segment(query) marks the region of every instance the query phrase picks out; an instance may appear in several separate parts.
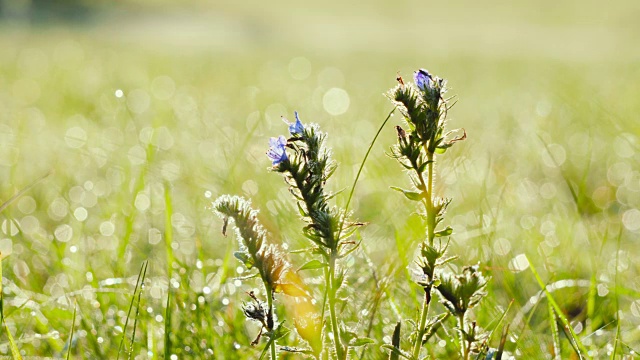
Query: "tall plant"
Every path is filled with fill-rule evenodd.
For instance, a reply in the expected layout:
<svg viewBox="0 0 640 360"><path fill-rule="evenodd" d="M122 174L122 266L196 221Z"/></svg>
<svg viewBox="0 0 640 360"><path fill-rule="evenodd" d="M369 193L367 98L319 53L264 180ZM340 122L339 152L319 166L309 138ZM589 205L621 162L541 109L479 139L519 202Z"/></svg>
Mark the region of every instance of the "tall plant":
<svg viewBox="0 0 640 360"><path fill-rule="evenodd" d="M468 321L468 310L475 306L485 295L484 290L488 282L476 266L465 266L460 274L453 274L445 271L443 266L456 258L447 254L449 240L453 232L451 227L443 227L444 214L451 200L437 195L435 189L436 174L435 170L436 156L443 154L458 141L466 139L466 133L462 129L462 136L450 138L453 132L445 132L447 116L451 106L448 99L444 97L447 91L446 80L431 75L427 70L421 69L414 73L414 83L406 83L398 76L398 85L387 92L387 96L402 114L405 120L405 127L396 126L397 144L392 149L392 155L408 173L414 189L392 188L403 193L407 199L419 203L426 228L426 238L421 242L418 256L415 262L418 266L419 272L416 277L416 283L424 289L423 305L419 315L410 353L405 356L419 360L422 347L449 316L456 317L460 342L460 352L463 359L468 359L473 345L477 345L479 340L475 325L470 325ZM442 303L448 312L429 318L429 313L434 292L439 294ZM393 344L392 353L400 351L399 344Z"/></svg>

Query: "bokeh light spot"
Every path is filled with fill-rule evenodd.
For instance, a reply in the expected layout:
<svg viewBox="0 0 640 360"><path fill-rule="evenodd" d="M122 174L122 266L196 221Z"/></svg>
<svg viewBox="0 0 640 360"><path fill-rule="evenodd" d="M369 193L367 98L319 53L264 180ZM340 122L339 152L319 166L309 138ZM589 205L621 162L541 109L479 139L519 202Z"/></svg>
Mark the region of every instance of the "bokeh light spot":
<svg viewBox="0 0 640 360"><path fill-rule="evenodd" d="M349 109L350 103L350 99L348 93L344 89L338 88L331 88L324 94L323 99L323 106L325 110L330 114L335 116L343 114Z"/></svg>

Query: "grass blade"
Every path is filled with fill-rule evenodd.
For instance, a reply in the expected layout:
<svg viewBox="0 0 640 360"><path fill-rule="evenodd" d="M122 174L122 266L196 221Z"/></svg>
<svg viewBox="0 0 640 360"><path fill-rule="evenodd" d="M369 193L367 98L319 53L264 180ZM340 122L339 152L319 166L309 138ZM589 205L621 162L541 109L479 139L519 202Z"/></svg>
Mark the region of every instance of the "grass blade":
<svg viewBox="0 0 640 360"><path fill-rule="evenodd" d="M138 297L136 307L136 314L135 314L133 327L131 339L128 359L130 360L133 353L134 344L137 325L141 299L142 292L144 285L144 279L145 279L148 266L148 261L143 263L144 269L141 280L140 290L138 292ZM135 297L135 292L134 295Z"/></svg>
<svg viewBox="0 0 640 360"><path fill-rule="evenodd" d="M355 188L365 164L366 161L379 135L384 127L395 111L397 107L394 107L389 113L379 128L371 142L360 165L359 169L352 185L344 210L345 214L347 214L349 209L350 203L354 194ZM346 216L344 216L340 224L338 234L342 234L344 223Z"/></svg>
<svg viewBox="0 0 640 360"><path fill-rule="evenodd" d="M392 346L398 350L400 350L400 343L401 323L402 322L398 321L393 333L392 340ZM389 356L389 360L399 360L399 356L398 352L394 352L392 351Z"/></svg>
<svg viewBox="0 0 640 360"><path fill-rule="evenodd" d="M164 335L164 351L165 359L169 359L171 354L171 347L172 347L170 335L171 327L171 315L170 308L171 290L171 286L169 285L168 289L166 307L165 312Z"/></svg>
<svg viewBox="0 0 640 360"><path fill-rule="evenodd" d="M124 345L125 347L126 331L135 300L138 289L141 286L143 274L146 270L147 260L141 266L134 290L134 292L130 303L125 322L123 329L123 333L121 341L119 346L117 358L118 360L123 347Z"/></svg>
<svg viewBox="0 0 640 360"><path fill-rule="evenodd" d="M45 179L53 173L53 171L50 171L50 172L37 179L33 182L21 190L6 201L0 205L0 213L2 213L7 207L21 196L39 183Z"/></svg>
<svg viewBox="0 0 640 360"><path fill-rule="evenodd" d="M588 358L588 353L586 349L574 331L567 318L563 315L562 310L555 300L552 295L547 289L545 284L542 280L540 276L532 263L527 256L527 261L532 272L542 290L544 291L548 301L556 312L557 315L563 324L564 328L568 331L570 336L568 336L570 340L577 347L575 347L577 354L580 359Z"/></svg>
<svg viewBox="0 0 640 360"><path fill-rule="evenodd" d="M502 323L506 317L507 314L511 308L515 300L513 299L512 299L509 304L507 308L502 314L498 320L496 324L491 331L488 337L487 342L490 341L497 328L499 328Z"/></svg>
<svg viewBox="0 0 640 360"><path fill-rule="evenodd" d="M496 353L496 359L494 360L501 360L504 349L509 331L510 324L507 324L503 331L499 345L498 349Z"/></svg>
<svg viewBox="0 0 640 360"><path fill-rule="evenodd" d="M149 144L146 150L146 164L141 168L139 176L136 180L134 189L133 190L130 205L132 209L135 209L135 203L137 196L145 188L145 181L149 167L149 165L153 160L153 156L154 152L152 144ZM123 259L125 255L126 250L134 231L134 225L136 218L137 211L131 211L129 215L125 219L125 233L119 245L118 252L118 259Z"/></svg>
<svg viewBox="0 0 640 360"><path fill-rule="evenodd" d="M22 360L19 350L11 333L5 321L4 323L5 331L6 331L9 341L9 346L14 360Z"/></svg>
<svg viewBox="0 0 640 360"><path fill-rule="evenodd" d="M77 312L77 298L74 302L74 310L73 314L71 332L70 332L68 348L66 359L67 360L71 359L70 358L72 347L72 342L75 329L76 316Z"/></svg>
<svg viewBox="0 0 640 360"><path fill-rule="evenodd" d="M614 341L613 348L610 359L612 360L616 358L615 357L617 350L617 346L620 341L620 324L619 311L618 284L618 277L619 255L620 245L622 234L622 226L618 235L617 242L615 263L615 267L614 282L615 286L614 299L616 314L615 316L616 320L616 333Z"/></svg>
<svg viewBox="0 0 640 360"><path fill-rule="evenodd" d="M554 310L549 300L547 303L548 307L549 319L553 343L553 353L554 351L553 358L556 360L561 360L561 345L559 336L559 332L557 324L557 318Z"/></svg>
<svg viewBox="0 0 640 360"><path fill-rule="evenodd" d="M166 252L167 270L167 274L170 285L170 283L172 272L172 265L174 261L173 251L171 246L172 242L172 225L171 221L173 213L172 212L172 207L171 186L167 183L165 186L164 198L165 202L165 243Z"/></svg>
<svg viewBox="0 0 640 360"><path fill-rule="evenodd" d="M2 277L2 255L0 252L0 317L1 321L5 328L9 341L9 345L13 358L18 360L22 360L22 358L12 335L5 321L3 313ZM16 195L12 199L16 198L18 197Z"/></svg>

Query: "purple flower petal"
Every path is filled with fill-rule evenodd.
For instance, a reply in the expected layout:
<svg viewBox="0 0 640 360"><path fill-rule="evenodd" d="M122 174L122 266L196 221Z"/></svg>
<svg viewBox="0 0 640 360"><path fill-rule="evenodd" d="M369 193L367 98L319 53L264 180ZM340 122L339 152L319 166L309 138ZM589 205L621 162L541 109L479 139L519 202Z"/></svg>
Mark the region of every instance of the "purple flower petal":
<svg viewBox="0 0 640 360"><path fill-rule="evenodd" d="M295 123L291 123L286 120L288 119L283 118L283 120L287 123L289 127L289 131L291 135L302 134L304 131L304 126L301 122L298 115L298 111L294 112L296 120L296 122Z"/></svg>
<svg viewBox="0 0 640 360"><path fill-rule="evenodd" d="M267 155L272 161L272 165L274 166L288 159L285 149L287 142L286 138L284 136L280 136L277 138L272 137L269 142L270 146L269 150L267 151Z"/></svg>
<svg viewBox="0 0 640 360"><path fill-rule="evenodd" d="M423 69L419 69L419 70L414 72L414 79L415 83L419 89L424 91L431 87L432 81L431 75L429 74L427 70Z"/></svg>

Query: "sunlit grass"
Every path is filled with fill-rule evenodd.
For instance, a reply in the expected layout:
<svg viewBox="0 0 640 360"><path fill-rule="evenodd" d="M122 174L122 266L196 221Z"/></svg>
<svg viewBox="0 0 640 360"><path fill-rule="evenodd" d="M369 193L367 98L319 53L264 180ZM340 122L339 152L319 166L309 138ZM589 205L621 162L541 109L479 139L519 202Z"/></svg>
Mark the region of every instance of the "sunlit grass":
<svg viewBox="0 0 640 360"><path fill-rule="evenodd" d="M233 239L222 237L219 219L206 208L215 197L227 193L240 194L261 205L260 219L275 239L296 250L307 246L299 231L298 212L279 176L266 172L268 138L284 132L280 118L299 110L304 121L320 123L340 165L330 190L350 189L369 144L391 108L381 93L394 84L396 70L408 76L415 67L427 67L448 78L460 101L451 114L454 127L464 127L470 138L450 150L455 161L438 163L440 191L455 199L446 217L455 231L451 249L468 263L480 262L492 278L483 312L476 314L481 325L510 324L504 349L522 358L551 358L553 349L561 348L560 359L575 353L569 338L595 359L631 353L640 347L637 237L640 230L640 178L638 150L639 74L634 49L620 51L620 57L599 53L589 57L578 44L558 57L537 41L531 49L491 43L484 50L478 44L438 43L437 51L381 49L382 40L354 49L344 45L339 52L314 51L287 36L287 46L250 47L244 52L184 46L180 52L155 44L141 47L119 42L99 31L86 33L59 29L51 33L10 31L0 39L0 199L0 250L2 254L4 335L0 335L0 353L10 355L17 346L24 356L115 358L122 341L133 357L158 359L165 357L256 358L262 349L249 346L257 330L244 320L241 309L247 291L259 289L257 280L240 280L243 270L233 256ZM349 206L356 218L369 224L360 231L363 247L350 262L348 304L338 314L359 333L379 342L357 353L373 360L381 355L378 345L390 344L397 321L419 308L422 289L409 287L407 268L424 233L416 214L388 185L406 186L401 169L385 154L396 139L393 126L401 121L394 115L373 146ZM320 271L310 271L307 281L321 300ZM149 261L144 284L137 298L138 274L142 261ZM623 35L610 48L637 47ZM351 196L346 190L335 199L343 207ZM451 38L462 39L464 25L459 23ZM496 327L492 346L498 347L502 327ZM620 29L596 33L608 40ZM304 263L303 258L290 255L296 269ZM553 312L565 325L552 323ZM299 346L291 335L286 345Z"/></svg>

